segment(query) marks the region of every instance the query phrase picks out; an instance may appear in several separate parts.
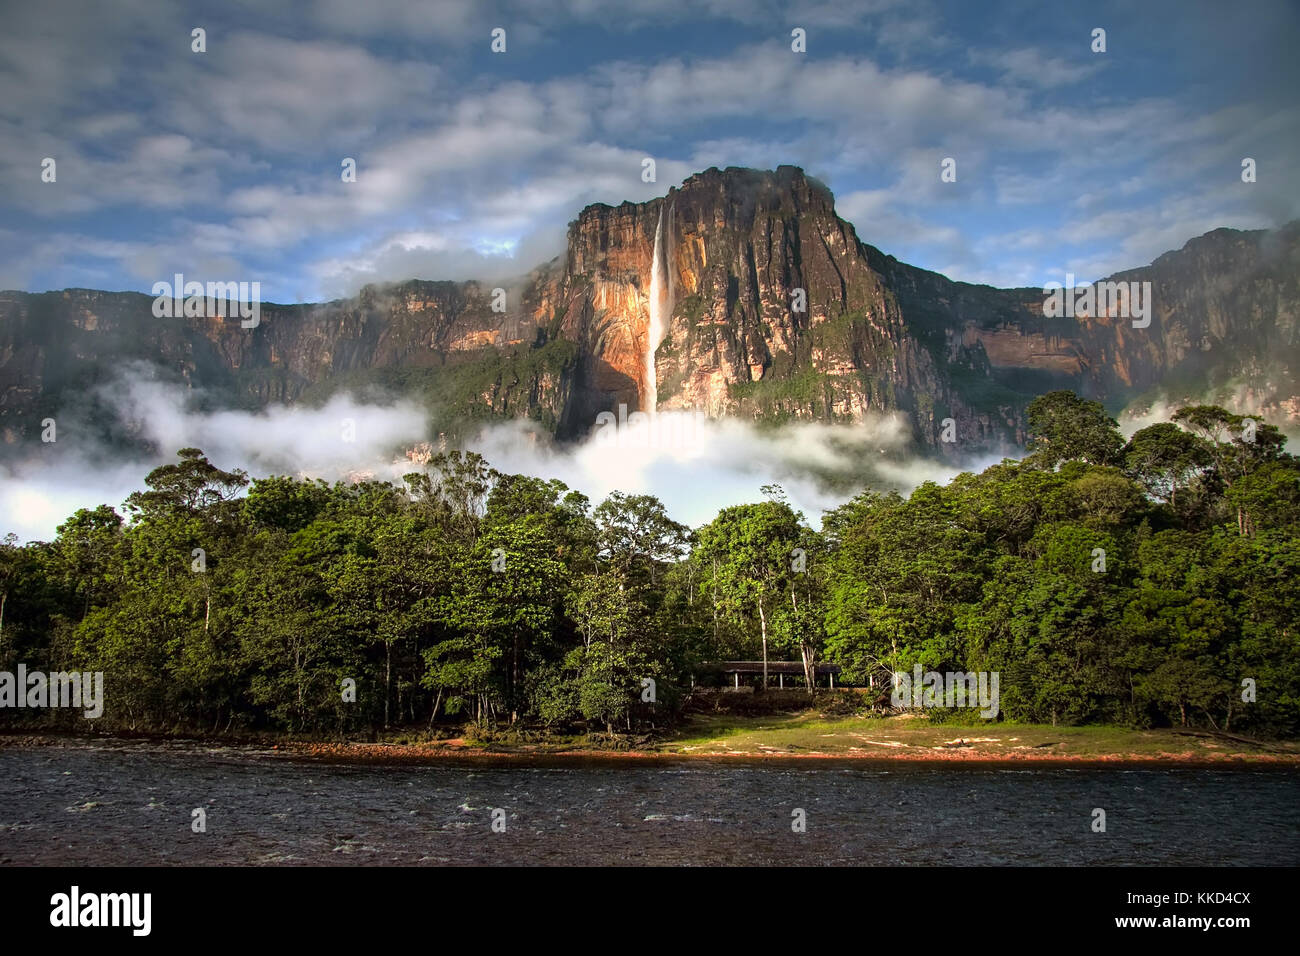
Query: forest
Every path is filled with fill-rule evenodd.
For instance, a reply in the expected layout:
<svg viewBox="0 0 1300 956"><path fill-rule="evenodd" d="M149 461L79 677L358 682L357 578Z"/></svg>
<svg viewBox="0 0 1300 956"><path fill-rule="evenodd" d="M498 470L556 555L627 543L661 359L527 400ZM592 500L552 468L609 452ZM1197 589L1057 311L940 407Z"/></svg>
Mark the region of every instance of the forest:
<svg viewBox="0 0 1300 956"><path fill-rule="evenodd" d="M20 543L11 535L0 548L0 670L103 671L105 706L96 730L200 733L370 734L395 727L529 727L541 732L647 732L671 726L708 661L743 659L837 664L864 710L885 703L895 670L1000 672L1002 721L1188 727L1286 737L1300 731L1300 465L1277 427L1212 406L1187 406L1125 439L1102 405L1055 391L1029 405L1025 456L902 495L868 490L821 516L818 528L788 503L780 486L763 486L761 500L724 509L698 529L679 524L652 495L614 493L597 504L556 480L497 472L477 453L444 452L402 482L336 483L226 471L192 447L153 472L123 506L78 510L49 542ZM7 726L81 722L68 711L3 711Z"/></svg>

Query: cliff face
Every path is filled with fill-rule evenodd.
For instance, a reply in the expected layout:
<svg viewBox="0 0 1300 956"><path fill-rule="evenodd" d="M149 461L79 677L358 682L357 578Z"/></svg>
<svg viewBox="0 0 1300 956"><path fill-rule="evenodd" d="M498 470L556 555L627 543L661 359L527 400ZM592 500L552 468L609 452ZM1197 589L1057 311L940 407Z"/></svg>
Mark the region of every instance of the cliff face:
<svg viewBox="0 0 1300 956"><path fill-rule="evenodd" d="M1297 361L1300 357L1300 222L1273 232L1220 229L1191 240L1179 251L1166 253L1149 266L1119 273L1105 281L1151 283L1151 326L1137 329L1128 317L1101 314L1061 318L1043 317L1041 289L999 290L960 283L881 257L882 267L918 331L928 324L945 330L951 356L983 354L994 378L1007 382L1036 380L1111 401L1158 389L1176 395L1237 385L1246 401L1271 407L1281 417L1296 421L1288 399L1296 393Z"/></svg>
<svg viewBox="0 0 1300 956"><path fill-rule="evenodd" d="M1229 388L1277 421L1300 421L1296 369L1300 367L1300 223L1272 233L1216 230L1145 266L1110 278L1152 283L1152 324L1141 330L1119 314L1045 318L1042 290L977 287L906 265L859 241L853 226L837 217L830 191L792 166L771 172L709 169L648 203L588 206L571 225L567 253L505 289L504 302L481 284L415 281L363 291L356 298L315 305L263 305L258 328L244 330L237 319L153 318L150 295L75 290L42 294L0 293L0 439L9 446L39 439L41 419L86 396L130 361L144 362L220 404L258 405L311 399L336 388L375 385L423 397L456 418L531 417L564 437L582 435L601 411L644 408L657 392L657 407L772 420L857 421L874 412L902 412L912 423L915 442L939 451L1019 445L1024 404L1040 392L1065 386L1115 406L1157 388L1191 399L1214 387ZM656 232L660 235L658 308L662 337L649 363ZM956 420L958 445L939 442L944 417Z"/></svg>
<svg viewBox="0 0 1300 956"><path fill-rule="evenodd" d="M547 302L560 304L557 331L581 345L576 398L565 423L571 432L592 426L598 413L624 403L630 408L646 408L648 369L646 365L655 233L661 228L669 313L653 364L660 410L695 408L712 416L853 421L870 412L902 411L913 418L919 442L936 444L940 419L952 415L968 441L987 442L1014 426L1015 410L977 409L962 400L925 343L909 332L906 316L882 274L870 262L851 225L836 216L830 192L794 167L781 167L772 174L742 169L708 170L671 189L666 197L646 203L588 207L571 226L566 264L546 278Z"/></svg>
<svg viewBox="0 0 1300 956"><path fill-rule="evenodd" d="M566 265L547 277L548 301L562 305L561 333L579 343L583 358L567 425L577 431L620 402L644 408L647 334L655 231L662 222L671 314L654 362L659 409L696 408L713 415L814 420L858 420L870 412L901 411L911 418L917 442L943 452L941 421L955 419L960 450L1023 442L1022 408L1036 393L1066 387L1115 405L1159 387L1190 399L1216 387L1229 387L1276 418L1300 421L1295 373L1300 357L1295 316L1300 299L1300 223L1275 233L1216 230L1146 267L1110 277L1114 281L1151 282L1152 323L1142 330L1118 313L1045 318L1041 288L1002 290L958 282L906 265L859 241L853 226L837 217L830 192L792 166L770 172L710 169L645 205L588 206L571 227Z"/></svg>
<svg viewBox="0 0 1300 956"><path fill-rule="evenodd" d="M152 296L76 289L40 294L0 292L0 448L36 439L42 418L72 411L75 419L111 417L111 409L94 407L96 386L109 383L133 362L152 366L160 377L199 391L209 403L247 407L293 401L330 391L332 383L387 386L389 392L436 379L454 380L481 409L502 416L529 416L556 423L569 401L569 376L562 360L557 368L514 360L538 343L539 329L519 311L494 312L492 290L476 283L410 282L383 289L367 287L357 298L307 306L262 305L258 327L243 329L238 318L154 318Z"/></svg>

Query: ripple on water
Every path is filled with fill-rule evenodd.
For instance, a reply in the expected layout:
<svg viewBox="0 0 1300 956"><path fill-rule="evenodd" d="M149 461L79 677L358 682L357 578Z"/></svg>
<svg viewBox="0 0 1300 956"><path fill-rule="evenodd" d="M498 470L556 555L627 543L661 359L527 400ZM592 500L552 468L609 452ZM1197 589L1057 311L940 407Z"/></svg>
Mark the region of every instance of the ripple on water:
<svg viewBox="0 0 1300 956"><path fill-rule="evenodd" d="M926 865L1079 864L1300 865L1300 774L1293 771L908 767L872 768L710 763L668 766L631 763L554 767L502 766L336 767L223 749L133 746L0 750L0 816L6 862L80 864L222 863L259 865L366 864L826 864ZM1100 805L1110 812L1105 837L1090 832L1091 810ZM190 833L190 810L207 807L207 834ZM492 833L489 812L506 809L506 832ZM807 832L791 832L791 810L806 810Z"/></svg>

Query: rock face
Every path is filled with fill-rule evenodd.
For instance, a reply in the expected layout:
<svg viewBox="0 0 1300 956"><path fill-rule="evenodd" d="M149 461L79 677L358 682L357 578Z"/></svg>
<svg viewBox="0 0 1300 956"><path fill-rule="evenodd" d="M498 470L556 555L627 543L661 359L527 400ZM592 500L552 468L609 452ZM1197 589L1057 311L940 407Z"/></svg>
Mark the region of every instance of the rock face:
<svg viewBox="0 0 1300 956"><path fill-rule="evenodd" d="M961 452L1020 445L1024 405L1041 391L1067 387L1116 407L1159 388L1177 400L1224 388L1280 424L1300 422L1296 371L1300 366L1300 222L1271 233L1217 230L1113 280L1151 283L1153 311L1146 329L1115 313L1045 318L1043 290L976 287L909 266L860 241L853 226L836 216L831 192L793 166L770 171L708 169L646 204L590 205L570 226L567 253L497 294L479 283L413 282L364 289L356 298L315 305L263 305L259 327L246 331L237 319L153 318L149 295L78 290L42 294L0 293L0 438L10 446L39 439L41 421L120 373L125 362L144 362L220 404L252 406L312 399L337 388L375 385L424 398L454 418L530 417L564 438L584 434L602 411L645 408L653 381L659 407L766 420L858 421L873 413L900 412L910 420L916 444L942 453L958 447L940 441L944 418L954 419ZM649 376L651 300L656 229L660 230L662 335Z"/></svg>
<svg viewBox="0 0 1300 956"><path fill-rule="evenodd" d="M770 172L709 169L649 203L587 207L570 228L567 261L544 278L548 303L560 303L559 333L579 343L581 359L566 427L573 433L619 403L644 408L644 370L655 231L663 214L671 316L655 362L659 409L695 408L714 416L853 421L871 412L901 411L911 419L916 442L943 452L941 420L952 417L963 448L1021 444L1023 407L1034 395L1067 387L1115 406L1156 387L1186 390L1186 398L1239 382L1255 389L1254 403L1281 420L1294 415L1300 341L1295 314L1300 303L1300 223L1275 233L1216 230L1142 268L1111 277L1116 281L1152 282L1153 316L1144 330L1120 314L1046 318L1042 289L998 289L961 283L900 262L859 241L853 226L836 216L831 192L792 166Z"/></svg>

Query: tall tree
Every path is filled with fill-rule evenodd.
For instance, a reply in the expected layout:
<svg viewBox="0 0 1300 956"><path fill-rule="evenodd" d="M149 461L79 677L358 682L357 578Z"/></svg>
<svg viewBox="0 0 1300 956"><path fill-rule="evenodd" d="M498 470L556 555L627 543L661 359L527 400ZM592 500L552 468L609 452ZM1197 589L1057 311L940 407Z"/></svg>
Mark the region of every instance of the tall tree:
<svg viewBox="0 0 1300 956"><path fill-rule="evenodd" d="M1048 393L1033 400L1026 409L1031 464L1050 470L1065 461L1080 461L1101 465L1120 464L1124 443L1116 421L1108 415L1100 403L1080 398L1071 391L1062 390Z"/></svg>
<svg viewBox="0 0 1300 956"><path fill-rule="evenodd" d="M1145 427L1134 434L1125 447L1125 462L1127 469L1151 496L1176 508L1178 490L1188 485L1194 475L1211 464L1212 457L1208 441L1169 422L1162 422Z"/></svg>
<svg viewBox="0 0 1300 956"><path fill-rule="evenodd" d="M698 531L698 552L707 577L701 588L706 592L712 587L717 589L720 607L733 617L758 616L763 664L763 688L768 686L768 630L773 604L784 595L792 570L793 553L801 538L800 517L784 502L768 501L758 504L743 505L723 509L715 520Z"/></svg>

